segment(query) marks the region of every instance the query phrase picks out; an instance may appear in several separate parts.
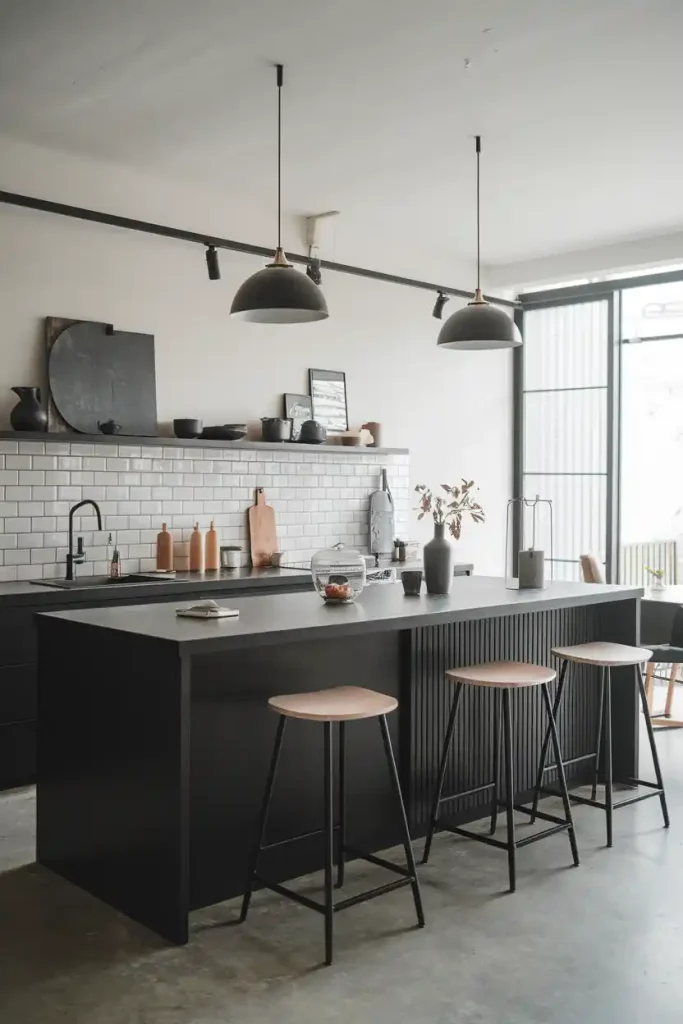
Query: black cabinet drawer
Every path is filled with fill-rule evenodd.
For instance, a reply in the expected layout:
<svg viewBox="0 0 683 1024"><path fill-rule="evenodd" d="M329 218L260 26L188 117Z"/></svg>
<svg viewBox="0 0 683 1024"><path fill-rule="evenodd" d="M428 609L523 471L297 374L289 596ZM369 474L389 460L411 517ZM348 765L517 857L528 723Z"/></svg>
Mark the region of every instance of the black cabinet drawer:
<svg viewBox="0 0 683 1024"><path fill-rule="evenodd" d="M7 789L34 783L36 779L36 726L34 722L0 726L0 790Z"/></svg>
<svg viewBox="0 0 683 1024"><path fill-rule="evenodd" d="M10 609L0 609L0 666L15 665L21 665L37 661L37 638L34 617L35 608L12 608Z"/></svg>
<svg viewBox="0 0 683 1024"><path fill-rule="evenodd" d="M0 668L0 725L12 722L19 722L35 719L37 714L37 664L24 665Z"/></svg>

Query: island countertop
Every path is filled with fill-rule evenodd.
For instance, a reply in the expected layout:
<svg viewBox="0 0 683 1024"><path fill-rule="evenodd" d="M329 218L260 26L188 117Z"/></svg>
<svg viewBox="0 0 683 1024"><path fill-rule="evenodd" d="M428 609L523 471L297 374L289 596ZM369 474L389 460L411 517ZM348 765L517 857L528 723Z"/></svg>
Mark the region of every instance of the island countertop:
<svg viewBox="0 0 683 1024"><path fill-rule="evenodd" d="M406 597L400 583L366 588L356 603L345 605L327 605L313 592L231 599L224 604L239 610L239 617L204 621L179 617L175 613L176 607L188 607L194 602L180 601L174 604L97 608L45 613L45 617L123 633L134 634L178 645L184 653L208 653L251 646L327 637L412 629L422 626L518 614L634 599L643 596L642 588L600 584L552 582L543 590L509 590L503 579L488 577L461 577L455 578L450 595Z"/></svg>
<svg viewBox="0 0 683 1024"><path fill-rule="evenodd" d="M242 894L276 723L267 703L276 694L309 692L350 683L396 697L398 708L389 720L413 836L424 835L430 819L442 741L453 691L445 669L499 658L552 664L552 647L600 640L636 644L642 589L557 581L541 591L511 591L500 578L458 577L448 596L405 597L400 583L366 587L355 604L327 606L315 592L274 593L225 599L239 610L239 617L202 621L175 617L176 608L189 602L47 612L36 615L38 641L38 861L176 944L189 941L189 912ZM272 850L272 877L280 881L321 869L322 849L319 839L324 777L319 730L305 721L288 725L293 738L283 754L273 834L303 836L301 842ZM392 792L376 730L368 720L349 729L346 758L349 806L353 808L354 840L371 852L390 848L399 840L391 802ZM490 813L494 750L495 691L485 687L464 694L456 741L459 752L448 769L446 792L471 792L453 811L456 824ZM570 782L581 785L592 780L600 695L598 670L587 667L577 673L561 716ZM538 692L514 695L515 792L522 803L533 790L545 720ZM615 669L613 765L617 782L637 777L639 713L633 670Z"/></svg>

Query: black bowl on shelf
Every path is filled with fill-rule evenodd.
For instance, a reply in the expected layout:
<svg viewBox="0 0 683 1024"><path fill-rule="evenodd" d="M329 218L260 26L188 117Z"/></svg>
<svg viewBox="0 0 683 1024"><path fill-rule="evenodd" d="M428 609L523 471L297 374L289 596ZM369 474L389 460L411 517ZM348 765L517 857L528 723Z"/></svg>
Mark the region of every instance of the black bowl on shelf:
<svg viewBox="0 0 683 1024"><path fill-rule="evenodd" d="M227 425L205 427L201 434L201 438L209 440L239 440L244 438L247 433L247 424L225 424Z"/></svg>
<svg viewBox="0 0 683 1024"><path fill-rule="evenodd" d="M203 425L201 420L197 419L181 419L173 419L174 434L177 438L184 439L194 439L200 436Z"/></svg>

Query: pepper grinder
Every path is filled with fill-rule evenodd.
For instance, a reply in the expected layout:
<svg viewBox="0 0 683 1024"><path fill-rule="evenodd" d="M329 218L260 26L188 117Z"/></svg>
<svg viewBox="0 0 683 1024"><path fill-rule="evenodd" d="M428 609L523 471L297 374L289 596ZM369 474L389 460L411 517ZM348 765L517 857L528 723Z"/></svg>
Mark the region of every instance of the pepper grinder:
<svg viewBox="0 0 683 1024"><path fill-rule="evenodd" d="M199 530L199 524L196 522L190 541L190 571L202 572L204 568L204 551L203 536Z"/></svg>
<svg viewBox="0 0 683 1024"><path fill-rule="evenodd" d="M209 530L206 535L205 542L205 571L217 571L220 567L218 538L213 521L211 521Z"/></svg>
<svg viewBox="0 0 683 1024"><path fill-rule="evenodd" d="M174 567L174 552L172 535L168 532L166 523L163 523L161 532L157 535L156 558L156 569L162 571L171 571Z"/></svg>

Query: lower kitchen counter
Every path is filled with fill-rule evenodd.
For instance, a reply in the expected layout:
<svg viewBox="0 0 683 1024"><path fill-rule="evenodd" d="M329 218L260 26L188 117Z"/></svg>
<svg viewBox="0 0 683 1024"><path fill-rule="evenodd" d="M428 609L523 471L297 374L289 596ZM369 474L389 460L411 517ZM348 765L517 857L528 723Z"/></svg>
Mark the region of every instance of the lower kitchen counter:
<svg viewBox="0 0 683 1024"><path fill-rule="evenodd" d="M142 583L122 583L94 588L63 590L53 587L22 582L0 584L0 791L36 782L37 641L35 618L36 612L120 607L132 604L159 604L205 598L225 598L234 595L249 596L310 590L312 586L310 572L301 570L241 568L208 573L178 573L173 581Z"/></svg>

